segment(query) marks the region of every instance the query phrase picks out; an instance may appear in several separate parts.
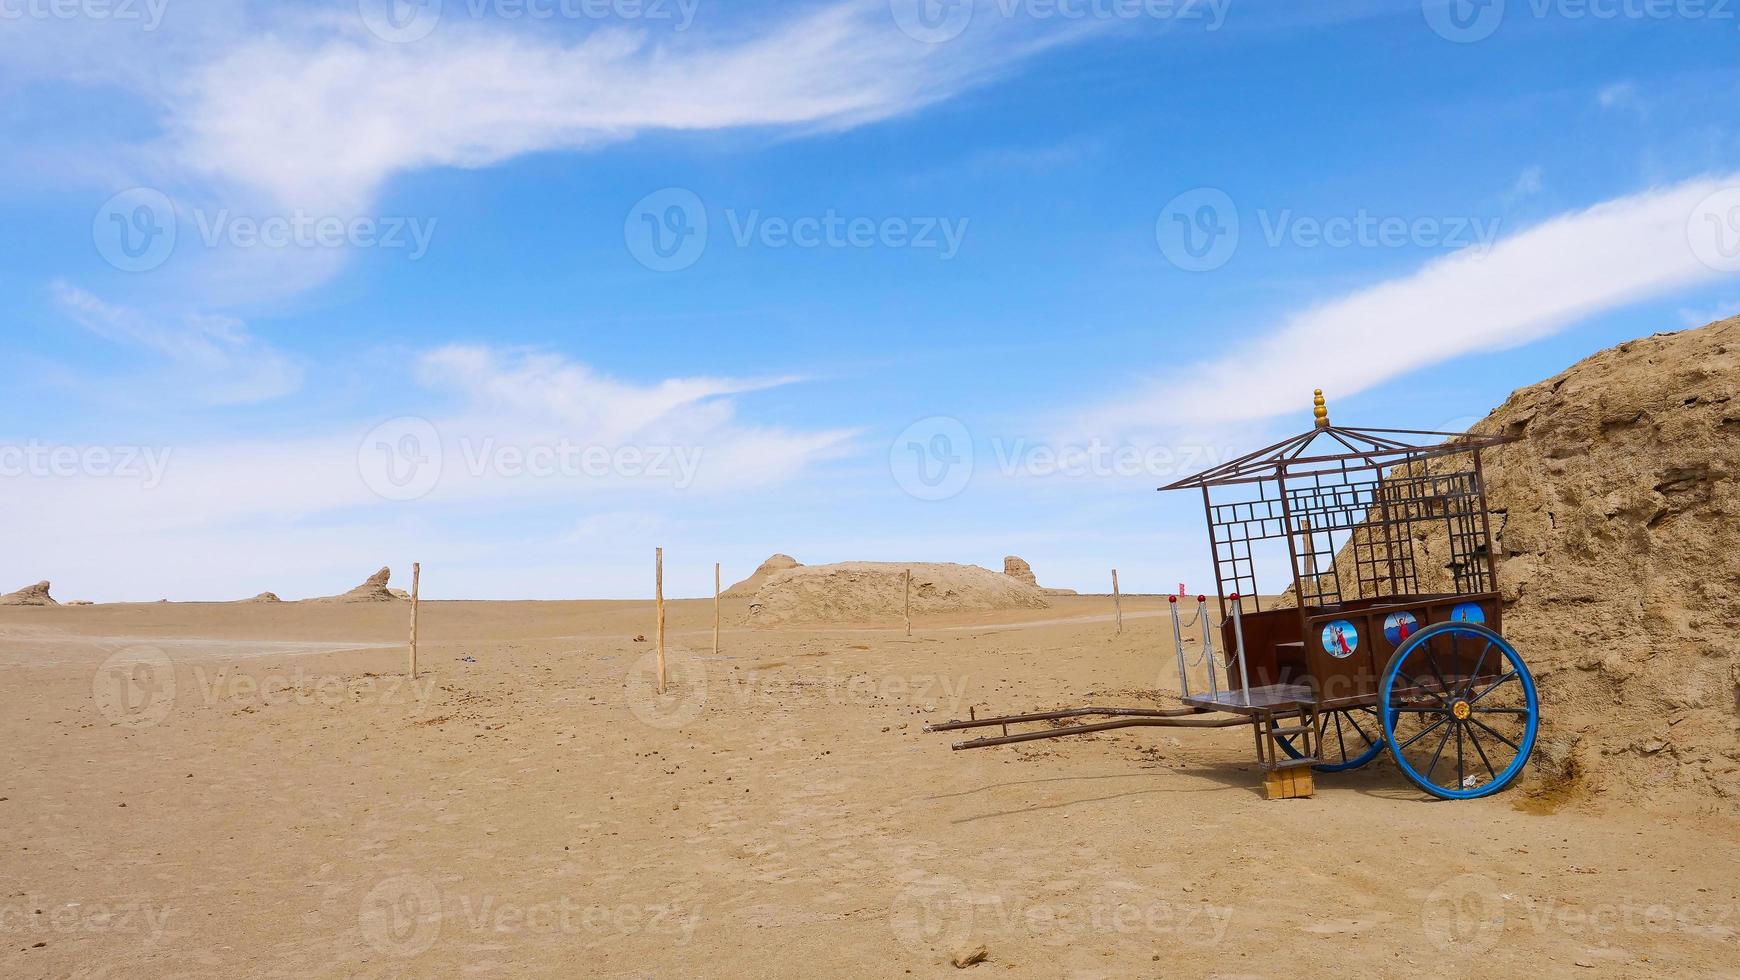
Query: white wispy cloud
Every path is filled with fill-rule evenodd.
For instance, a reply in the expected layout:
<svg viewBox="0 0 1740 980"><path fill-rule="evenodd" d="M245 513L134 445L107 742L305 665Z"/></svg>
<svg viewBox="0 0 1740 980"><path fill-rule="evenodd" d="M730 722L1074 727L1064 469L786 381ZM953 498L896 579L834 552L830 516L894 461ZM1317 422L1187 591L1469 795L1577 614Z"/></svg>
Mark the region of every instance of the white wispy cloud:
<svg viewBox="0 0 1740 980"><path fill-rule="evenodd" d="M166 94L163 153L183 169L237 187L263 190L279 204L340 212L364 207L394 174L427 167L484 167L531 151L592 149L652 130L712 130L742 127L843 128L893 116L945 99L1044 45L1008 36L1012 21L993 21L947 45L924 45L896 30L885 3L853 1L789 12L758 32L720 38L699 30L674 35L621 26L599 27L577 38L562 32L527 32L497 22L459 21L413 43L391 44L372 37L355 19L319 18L300 31L240 38ZM1055 43L1072 34L1053 31L1043 43Z"/></svg>
<svg viewBox="0 0 1740 980"><path fill-rule="evenodd" d="M1155 376L1125 396L1103 403L1086 414L1089 431L1126 432L1138 418L1187 425L1250 421L1296 410L1313 386L1341 396L1367 390L1406 373L1472 353L1507 349L1550 335L1586 316L1726 275L1740 264L1740 229L1731 223L1740 195L1740 172L1655 188L1555 217L1501 240L1484 255L1470 249L1430 261L1411 274L1320 302L1231 347L1225 355Z"/></svg>
<svg viewBox="0 0 1740 980"><path fill-rule="evenodd" d="M265 401L299 390L305 373L301 362L253 336L240 319L206 314L185 314L176 322L163 322L134 309L110 303L63 281L54 281L49 288L56 305L67 317L101 339L154 354L165 366L167 380L206 403L224 405Z"/></svg>

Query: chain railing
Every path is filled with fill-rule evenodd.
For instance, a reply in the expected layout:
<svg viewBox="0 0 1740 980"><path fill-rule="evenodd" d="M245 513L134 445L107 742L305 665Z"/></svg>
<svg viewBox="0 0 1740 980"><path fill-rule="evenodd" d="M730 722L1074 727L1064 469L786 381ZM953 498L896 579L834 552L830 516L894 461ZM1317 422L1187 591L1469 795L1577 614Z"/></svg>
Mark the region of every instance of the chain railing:
<svg viewBox="0 0 1740 980"><path fill-rule="evenodd" d="M1230 668L1235 660L1238 664L1244 702L1250 705L1250 697L1242 628L1242 603L1237 593L1228 596L1232 604L1232 614L1217 621L1207 610L1207 596L1197 596L1197 608L1187 621L1181 618L1178 608L1178 596L1169 596L1169 606L1172 619L1176 657L1182 696L1190 697L1190 668L1206 662L1210 699L1219 699L1218 671ZM1224 628L1230 621L1233 627L1235 649L1217 657L1211 631ZM1187 661L1182 636L1185 629L1200 626L1201 646L1195 658Z"/></svg>

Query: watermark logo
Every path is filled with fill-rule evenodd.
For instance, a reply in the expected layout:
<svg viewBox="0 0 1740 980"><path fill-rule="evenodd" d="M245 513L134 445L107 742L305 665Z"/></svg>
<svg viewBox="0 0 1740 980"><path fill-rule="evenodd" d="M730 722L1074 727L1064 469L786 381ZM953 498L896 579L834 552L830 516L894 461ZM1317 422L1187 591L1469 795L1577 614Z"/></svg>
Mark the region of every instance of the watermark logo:
<svg viewBox="0 0 1740 980"><path fill-rule="evenodd" d="M911 497L928 501L943 501L959 495L971 481L975 467L974 448L970 432L960 420L946 416L931 416L912 423L895 438L889 449L890 471L896 484Z"/></svg>
<svg viewBox="0 0 1740 980"><path fill-rule="evenodd" d="M480 21L486 19L504 21L577 21L670 22L672 32L684 32L694 23L701 0L459 0L446 7L441 0L359 0L359 14L366 28L378 38L389 43L408 43L420 40L432 33L444 15Z"/></svg>
<svg viewBox="0 0 1740 980"><path fill-rule="evenodd" d="M79 477L138 481L142 489L151 490L161 485L170 461L172 447L130 446L74 446L45 444L35 439L20 445L0 445L0 478L35 478L62 479Z"/></svg>
<svg viewBox="0 0 1740 980"><path fill-rule="evenodd" d="M645 196L631 208L624 224L624 238L631 255L645 267L655 272L673 272L689 268L699 260L706 249L708 237L708 219L705 206L697 194L684 188L665 188Z"/></svg>
<svg viewBox="0 0 1740 980"><path fill-rule="evenodd" d="M154 32L161 24L169 0L0 0L0 20L87 20L101 22L137 22L144 32Z"/></svg>
<svg viewBox="0 0 1740 980"><path fill-rule="evenodd" d="M1319 215L1301 214L1292 208L1256 208L1255 225L1266 248L1394 249L1407 248L1465 250L1477 258L1486 256L1496 244L1502 221L1499 217L1376 214L1363 208L1344 214ZM1174 197L1162 210L1156 224L1156 236L1163 255L1177 268L1194 273L1215 270L1227 264L1240 247L1245 223L1236 204L1226 193L1214 188L1197 188Z"/></svg>
<svg viewBox="0 0 1740 980"><path fill-rule="evenodd" d="M13 937L40 934L122 936L143 936L150 945L159 942L166 931L168 919L175 910L132 901L117 902L59 901L33 893L14 893L24 901L0 904L0 933Z"/></svg>
<svg viewBox="0 0 1740 980"><path fill-rule="evenodd" d="M366 28L380 40L390 43L411 43L425 38L434 31L442 16L444 0L358 0L359 15Z"/></svg>
<svg viewBox="0 0 1740 980"><path fill-rule="evenodd" d="M428 877L406 873L380 881L364 897L358 914L362 935L379 954L401 958L417 957L432 948L445 930L466 929L472 941L495 941L517 934L578 937L662 936L684 945L691 941L702 911L673 902L627 903L608 905L579 903L566 894L551 900L527 902L504 899L494 895L446 894Z"/></svg>
<svg viewBox="0 0 1740 980"><path fill-rule="evenodd" d="M233 214L225 207L212 212L197 208L191 212L203 245L209 249L225 245L240 249L329 249L350 248L405 252L410 261L418 261L427 254L438 224L436 217L316 215L303 209L295 209L286 214L258 216Z"/></svg>
<svg viewBox="0 0 1740 980"><path fill-rule="evenodd" d="M965 32L972 20L976 5L975 0L889 0L891 13L896 24L903 33L914 40L928 44L941 44L955 39Z"/></svg>
<svg viewBox="0 0 1740 980"><path fill-rule="evenodd" d="M1217 188L1199 187L1177 195L1164 206L1156 222L1156 237L1163 255L1180 270L1195 272L1210 271L1224 266L1236 251L1240 236L1240 217L1229 194Z"/></svg>
<svg viewBox="0 0 1740 980"><path fill-rule="evenodd" d="M175 206L166 194L153 188L137 187L116 194L103 203L93 219L92 236L97 252L111 265L122 272L147 272L162 266L174 251L177 238Z"/></svg>
<svg viewBox="0 0 1740 980"><path fill-rule="evenodd" d="M744 213L728 208L724 213L734 244L741 249L756 246L769 249L864 249L877 248L934 251L941 261L950 261L958 255L970 223L968 217L894 216L879 219L866 216L847 217L830 208L822 214L796 217L766 216L757 208Z"/></svg>
<svg viewBox="0 0 1740 980"><path fill-rule="evenodd" d="M677 648L665 651L666 683L663 695L658 690L658 652L650 651L632 665L625 678L625 699L630 712L639 720L650 727L669 730L682 729L697 719L707 704L709 679L705 660L688 650Z"/></svg>
<svg viewBox="0 0 1740 980"><path fill-rule="evenodd" d="M1447 40L1457 43L1473 43L1489 38L1497 31L1505 16L1505 0L1422 0L1422 12L1427 23L1435 33Z"/></svg>
<svg viewBox="0 0 1740 980"><path fill-rule="evenodd" d="M987 0L981 4L974 0L889 0L894 22L904 34L916 41L934 45L954 40L965 32L981 6L985 15L1008 20L1021 19L1033 22L1131 21L1141 19L1175 22L1202 22L1206 31L1217 31L1225 22L1233 0Z"/></svg>
<svg viewBox="0 0 1740 980"><path fill-rule="evenodd" d="M383 499L403 502L419 499L433 490L440 480L443 469L443 451L439 433L429 420L412 416L402 416L382 423L370 431L359 444L357 459L359 473L366 486Z"/></svg>
<svg viewBox="0 0 1740 980"><path fill-rule="evenodd" d="M156 725L167 719L173 710L177 694L175 664L162 649L147 645L126 647L109 656L97 670L92 681L93 702L101 715L112 723L132 728L144 728Z"/></svg>
<svg viewBox="0 0 1740 980"><path fill-rule="evenodd" d="M890 907L890 925L896 939L911 948L937 947L956 948L993 936L1016 937L1053 945L1078 942L1095 935L1136 935L1165 936L1188 945L1202 947L1220 945L1224 940L1235 910L1202 903L1175 903L1148 886L1128 881L1103 881L1079 899L1047 895L1041 900L1012 887L971 887L949 876L928 876L906 884Z"/></svg>
<svg viewBox="0 0 1740 980"><path fill-rule="evenodd" d="M549 441L518 441L487 436L444 439L435 425L424 417L404 416L381 423L364 436L358 447L358 471L364 484L382 499L403 502L423 498L435 489L453 462L468 480L603 480L613 478L656 481L687 491L698 479L706 447L656 444L609 445L579 443L564 437Z"/></svg>
<svg viewBox="0 0 1740 980"><path fill-rule="evenodd" d="M1478 955L1490 951L1502 937L1505 922L1501 895L1495 884L1483 875L1464 874L1442 883L1428 895L1421 912L1422 929L1430 942L1441 951L1461 955Z"/></svg>
<svg viewBox="0 0 1740 980"><path fill-rule="evenodd" d="M441 894L434 882L419 875L405 874L386 879L376 884L364 897L359 913L359 923L363 935L373 948L384 955L406 958L418 956L432 948L438 939L442 928Z"/></svg>
<svg viewBox="0 0 1740 980"><path fill-rule="evenodd" d="M1689 245L1700 262L1714 270L1722 272L1740 272L1740 188L1723 188L1704 198L1693 210L1687 221L1686 232Z"/></svg>
<svg viewBox="0 0 1740 980"><path fill-rule="evenodd" d="M964 883L952 876L929 875L906 885L891 904L890 924L895 938L904 945L915 949L927 947L956 948L967 945L973 938L975 914L973 899Z"/></svg>

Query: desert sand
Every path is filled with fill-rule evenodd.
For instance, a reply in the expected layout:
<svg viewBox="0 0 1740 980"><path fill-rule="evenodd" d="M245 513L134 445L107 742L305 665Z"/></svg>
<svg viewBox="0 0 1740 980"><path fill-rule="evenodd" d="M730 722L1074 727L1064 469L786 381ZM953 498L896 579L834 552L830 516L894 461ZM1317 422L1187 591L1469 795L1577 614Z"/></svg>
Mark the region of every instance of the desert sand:
<svg viewBox="0 0 1740 980"><path fill-rule="evenodd" d="M1126 595L1118 633L1111 599L1043 589L1029 564L853 563L806 565L777 554L730 591L717 655L710 600L670 603L670 690L654 692L651 602L424 602L419 678L405 677L408 604L384 568L351 592L319 601L54 605L46 582L0 600L0 728L11 756L0 783L5 976L956 976L1068 977L1337 975L1740 976L1740 652L1731 634L1740 569L1733 546L1737 320L1607 350L1514 395L1478 428L1518 438L1486 459L1507 629L1542 689L1543 735L1526 778L1486 800L1438 803L1412 787L1385 757L1358 772L1319 775L1313 799L1265 801L1248 730L1133 730L956 753L926 722L1079 705L1171 706L1178 690L1165 600ZM1427 530L1413 543L1427 588L1439 587L1446 544ZM909 569L914 628L903 625Z"/></svg>
<svg viewBox="0 0 1740 980"><path fill-rule="evenodd" d="M0 721L11 758L0 780L5 976L959 976L1059 977L1477 974L1563 976L1734 975L1740 824L1726 800L1689 792L1651 807L1512 792L1470 803L1430 803L1384 760L1359 773L1321 777L1313 800L1264 801L1247 731L1131 732L958 753L921 725L951 716L1082 703L1154 703L1171 690L1170 625L1159 600L1127 597L1121 637L1105 597L1051 597L1046 608L920 617L912 638L898 628L745 628L746 601L729 601L721 656L711 655L711 601L670 604L671 693L651 693L650 602L423 603L420 680L403 679L407 603L142 604L0 609ZM983 945L987 959L960 972L950 961Z"/></svg>

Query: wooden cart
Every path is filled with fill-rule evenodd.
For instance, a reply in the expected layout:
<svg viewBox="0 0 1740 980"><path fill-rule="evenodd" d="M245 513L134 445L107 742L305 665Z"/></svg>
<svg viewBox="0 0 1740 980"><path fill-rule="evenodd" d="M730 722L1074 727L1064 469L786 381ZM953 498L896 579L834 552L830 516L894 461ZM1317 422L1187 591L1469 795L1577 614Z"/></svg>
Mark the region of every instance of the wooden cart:
<svg viewBox="0 0 1740 980"><path fill-rule="evenodd" d="M1315 428L1161 489L1201 491L1218 591L1214 605L1198 595L1196 615L1186 623L1172 597L1173 634L1181 694L1178 708L1087 707L932 724L928 732L1001 726L1002 734L954 744L957 750L1133 727L1250 727L1270 797L1305 796L1314 792L1311 774L1359 769L1387 751L1405 777L1433 796L1465 800L1495 794L1516 780L1532 752L1540 718L1534 679L1516 649L1503 638L1496 563L1481 467L1481 451L1512 440L1501 436L1332 426L1320 389L1314 402ZM1193 690L1183 634L1199 628L1208 665L1206 690ZM1264 604L1256 577L1271 561L1291 571L1291 589ZM1008 727L1034 723L1053 727L1011 732ZM1215 625L1224 659L1215 655Z"/></svg>

